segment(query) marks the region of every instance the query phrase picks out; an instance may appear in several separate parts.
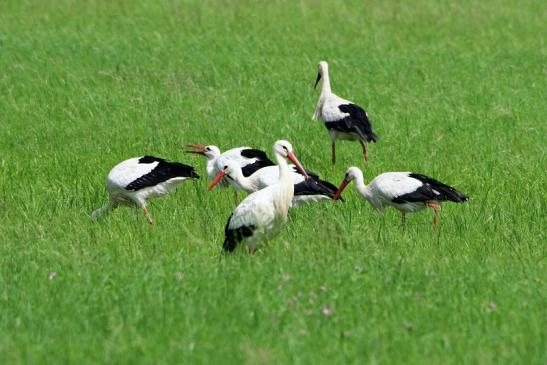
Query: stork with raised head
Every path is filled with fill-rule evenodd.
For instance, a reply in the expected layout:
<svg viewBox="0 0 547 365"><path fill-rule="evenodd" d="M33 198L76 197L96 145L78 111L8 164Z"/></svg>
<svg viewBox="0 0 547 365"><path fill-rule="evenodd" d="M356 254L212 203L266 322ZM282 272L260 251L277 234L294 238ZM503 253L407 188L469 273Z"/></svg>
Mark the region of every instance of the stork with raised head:
<svg viewBox="0 0 547 365"><path fill-rule="evenodd" d="M101 215L121 205L135 206L143 209L145 215L148 222L152 225L153 221L146 204L147 199L161 196L175 192L176 188L184 181L188 179L198 179L199 177L192 166L187 165L177 162L172 162L162 158L151 156L143 156L126 160L116 165L109 173L106 180L106 188L109 195L109 201L102 207L92 212L91 217L94 221Z"/></svg>
<svg viewBox="0 0 547 365"><path fill-rule="evenodd" d="M320 61L318 67L318 74L315 84L315 88L321 79L323 79L321 93L312 119L318 120L322 120L328 130L331 141L332 155L332 163L336 164L336 140L344 140L359 141L363 150L363 155L366 163L368 163L368 151L367 142L377 142L378 137L373 131L367 112L360 106L348 100L342 98L338 96L331 91L330 81L327 61Z"/></svg>
<svg viewBox="0 0 547 365"><path fill-rule="evenodd" d="M249 254L252 254L257 244L266 241L276 235L282 227L286 224L288 211L294 194L293 178L288 164L285 159L290 160L305 178L307 174L293 152L292 146L288 141L280 140L273 145L274 155L278 165L279 173L279 178L277 182L253 193L248 196L237 206L228 220L225 229L225 239L223 245L225 251L232 252L241 241L246 241Z"/></svg>
<svg viewBox="0 0 547 365"><path fill-rule="evenodd" d="M248 177L261 168L276 165L270 160L265 152L261 150L248 147L239 147L228 150L222 153L218 147L213 145L206 146L195 144L187 144L185 152L202 155L206 157L207 161L206 166L206 172L209 179L213 180L217 175L224 165L226 161L232 161L241 167L244 176ZM219 187L225 188L231 184L226 180L219 181ZM236 201L237 199L237 192L238 186L233 184Z"/></svg>
<svg viewBox="0 0 547 365"><path fill-rule="evenodd" d="M426 207L430 208L434 211L433 226L436 226L438 219L438 212L440 208L440 202L447 201L462 203L468 200L468 196L456 190L452 187L427 176L421 174L410 172L388 172L380 174L367 185L365 185L363 174L359 168L355 167L350 167L346 172L345 176L334 197L334 202L338 199L346 187L351 181L355 181L357 191L365 199L376 209L380 212L384 211L385 207L391 206L399 210L402 214L402 220L403 226L406 222L406 213L419 211Z"/></svg>
<svg viewBox="0 0 547 365"><path fill-rule="evenodd" d="M290 174L294 185L294 196L292 200L292 207L297 207L303 204L307 204L333 198L337 190L336 186L327 181L320 179L318 175L309 170L305 170L309 178L306 178L298 169L295 165L289 165ZM210 190L226 177L237 184L243 190L249 193L254 192L279 182L279 168L276 166L268 166L258 170L249 177L244 176L240 167L234 161L227 161L208 188Z"/></svg>

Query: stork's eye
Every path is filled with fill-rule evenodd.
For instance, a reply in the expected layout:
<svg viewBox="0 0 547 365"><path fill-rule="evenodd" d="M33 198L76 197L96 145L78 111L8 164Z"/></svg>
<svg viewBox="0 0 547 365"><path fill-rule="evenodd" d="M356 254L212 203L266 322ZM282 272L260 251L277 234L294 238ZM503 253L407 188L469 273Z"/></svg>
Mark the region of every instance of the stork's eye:
<svg viewBox="0 0 547 365"><path fill-rule="evenodd" d="M223 169L226 170L228 167L226 164Z"/></svg>
<svg viewBox="0 0 547 365"><path fill-rule="evenodd" d="M285 151L287 151L288 150L286 146L282 146Z"/></svg>

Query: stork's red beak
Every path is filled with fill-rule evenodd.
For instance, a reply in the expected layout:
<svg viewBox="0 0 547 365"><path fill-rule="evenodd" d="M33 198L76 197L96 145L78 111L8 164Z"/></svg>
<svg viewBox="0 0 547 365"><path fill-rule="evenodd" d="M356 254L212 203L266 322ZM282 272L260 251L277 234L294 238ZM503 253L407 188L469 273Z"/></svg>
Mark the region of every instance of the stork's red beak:
<svg viewBox="0 0 547 365"><path fill-rule="evenodd" d="M212 190L222 179L226 174L224 171L220 171L216 176L209 186L208 189L208 191Z"/></svg>
<svg viewBox="0 0 547 365"><path fill-rule="evenodd" d="M349 183L349 182L345 177L344 179L340 185L333 198L333 202L337 201L340 197L343 191L347 186Z"/></svg>
<svg viewBox="0 0 547 365"><path fill-rule="evenodd" d="M319 73L318 73L314 87L315 89L317 86L317 85L321 78L321 74Z"/></svg>
<svg viewBox="0 0 547 365"><path fill-rule="evenodd" d="M185 148L184 152L189 153L196 154L205 155L205 146L197 144L187 144L186 146L185 144Z"/></svg>
<svg viewBox="0 0 547 365"><path fill-rule="evenodd" d="M288 152L287 154L287 158L293 163L298 171L307 179L310 178L293 152Z"/></svg>

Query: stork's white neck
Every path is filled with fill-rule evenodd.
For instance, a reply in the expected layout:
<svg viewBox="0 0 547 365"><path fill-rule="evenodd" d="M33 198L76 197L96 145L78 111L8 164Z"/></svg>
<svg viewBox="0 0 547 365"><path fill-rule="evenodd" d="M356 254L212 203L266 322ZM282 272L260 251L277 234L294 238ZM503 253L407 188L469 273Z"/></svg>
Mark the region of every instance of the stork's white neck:
<svg viewBox="0 0 547 365"><path fill-rule="evenodd" d="M323 96L331 93L331 89L330 82L328 67L323 67L321 71L323 81L322 82L322 87L321 96Z"/></svg>
<svg viewBox="0 0 547 365"><path fill-rule="evenodd" d="M292 180L290 174L290 170L287 162L284 157L282 157L279 153L275 152L274 151L275 155L276 161L279 167L279 181L292 186Z"/></svg>
<svg viewBox="0 0 547 365"><path fill-rule="evenodd" d="M289 167L287 162L284 157L275 151L274 150L274 154L279 168L279 180L277 184L276 183L277 187L273 189L275 197L274 199L274 203L276 214L280 216L283 220L287 220L287 213L294 195L294 190L293 179L291 176Z"/></svg>
<svg viewBox="0 0 547 365"><path fill-rule="evenodd" d="M371 193L369 187L365 184L364 179L363 173L361 171L357 171L357 172L354 179L357 192L365 198L365 199L370 200L371 198Z"/></svg>
<svg viewBox="0 0 547 365"><path fill-rule="evenodd" d="M206 156L207 160L206 161L206 171L208 176L212 181L216 175L215 167L218 156Z"/></svg>
<svg viewBox="0 0 547 365"><path fill-rule="evenodd" d="M232 174L230 176L242 189L249 193L250 193L254 192L258 190L258 187L254 179L250 177L245 177L242 172L241 168L239 168L234 170Z"/></svg>

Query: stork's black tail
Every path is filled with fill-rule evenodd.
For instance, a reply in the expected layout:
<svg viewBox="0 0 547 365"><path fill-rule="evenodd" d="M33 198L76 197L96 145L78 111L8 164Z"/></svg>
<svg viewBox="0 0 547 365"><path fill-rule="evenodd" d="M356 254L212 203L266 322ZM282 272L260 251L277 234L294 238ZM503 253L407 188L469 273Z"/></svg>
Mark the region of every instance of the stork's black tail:
<svg viewBox="0 0 547 365"><path fill-rule="evenodd" d="M371 131L366 134L368 143L369 142L374 142L374 143L378 141L379 139L379 137L372 131Z"/></svg>
<svg viewBox="0 0 547 365"><path fill-rule="evenodd" d="M417 179L423 182L425 186L435 194L431 194L431 196L434 200L443 201L450 201L460 203L466 202L470 198L466 195L458 191L454 188L450 186L432 178L424 175L415 173L411 173L409 176ZM435 193L438 192L439 194Z"/></svg>
<svg viewBox="0 0 547 365"><path fill-rule="evenodd" d="M233 215L233 213L228 220L225 229L225 239L223 245L223 249L229 252L233 252L237 246L244 238L252 236L255 227L251 225L252 226L242 226L235 228L229 228L229 225Z"/></svg>
<svg viewBox="0 0 547 365"><path fill-rule="evenodd" d="M441 193L445 196L442 196L447 200L454 202L461 203L466 202L469 198L468 196L458 191L451 187L448 187L451 189L447 189L443 187L443 188L440 189Z"/></svg>

